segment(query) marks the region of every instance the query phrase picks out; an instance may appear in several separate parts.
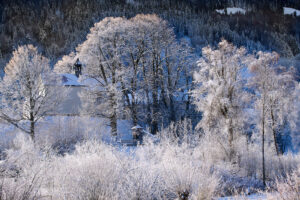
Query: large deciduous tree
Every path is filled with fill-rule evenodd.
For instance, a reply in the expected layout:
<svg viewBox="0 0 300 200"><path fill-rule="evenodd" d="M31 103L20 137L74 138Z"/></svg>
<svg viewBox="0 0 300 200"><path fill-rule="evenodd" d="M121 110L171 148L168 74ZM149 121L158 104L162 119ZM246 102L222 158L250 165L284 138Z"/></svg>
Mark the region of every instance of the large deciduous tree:
<svg viewBox="0 0 300 200"><path fill-rule="evenodd" d="M190 72L189 67L192 66L192 54L187 42L179 43L176 39L172 28L168 26L167 22L154 15L138 15L132 19L118 18L106 18L100 22L95 24L85 42L78 47L78 56L85 66L84 71L84 76L89 83L89 87L82 94L82 100L85 105L85 111L90 107L90 114L100 114L105 117L109 118L113 136L117 134L117 121L118 115L117 108L122 107L129 111L133 124L136 125L146 116L137 108L146 104L147 110L146 122L150 125L153 135L158 131L159 125L163 120L163 115L167 113L168 121L176 121L176 101L189 98L184 97L187 93L187 88L191 86ZM163 108L165 112L161 112Z"/></svg>
<svg viewBox="0 0 300 200"><path fill-rule="evenodd" d="M159 122L164 120L164 113L166 116L167 122L178 120L179 111L175 104L182 100L190 99L184 95L188 95L187 91L191 84L191 75L193 58L191 49L186 41L177 42L173 29L169 27L168 23L155 15L138 15L130 20L132 28L130 34L127 38L129 42L127 46L128 58L127 62L130 69L134 72L132 77L129 75L131 81L127 82L131 84L125 84L126 90L131 96L134 95L136 88L136 80L139 87L139 94L145 97L144 103L147 104L147 109L148 113L147 120L151 127L151 131L154 135L158 130ZM186 101L187 105L190 102Z"/></svg>
<svg viewBox="0 0 300 200"><path fill-rule="evenodd" d="M86 41L81 44L78 48L78 56L85 66L84 69L84 76L89 86L81 95L85 107L84 109L92 115L100 115L109 119L110 121L111 132L114 137L117 133L117 111L120 99L120 77L126 72L122 70L123 68L122 57L124 54L124 36L126 33L126 19L118 17L119 18L108 17L96 24L91 29Z"/></svg>
<svg viewBox="0 0 300 200"><path fill-rule="evenodd" d="M33 140L35 137L35 128L36 122L48 114L49 114L55 110L61 100L62 95L57 88L56 76L52 72L48 63L48 59L39 54L37 48L31 45L22 46L15 50L11 59L5 68L5 74L0 86L1 100L1 105L0 118L22 130L30 135Z"/></svg>
<svg viewBox="0 0 300 200"><path fill-rule="evenodd" d="M293 78L292 73L284 68L276 65L280 55L276 53L270 53L258 52L254 59L249 66L249 68L252 73L249 84L255 91L254 97L255 101L255 109L257 112L257 128L261 134L262 140L262 173L264 185L266 180L265 173L265 146L267 135L272 135L276 154L279 155L283 153L281 148L279 146L284 127L288 122L290 126L293 126L293 115L296 96L295 89L297 89L297 85Z"/></svg>
<svg viewBox="0 0 300 200"><path fill-rule="evenodd" d="M244 122L243 111L244 107L243 102L245 102L244 95L246 95L243 89L244 81L243 82L242 70L247 60L246 52L244 48L236 48L231 44L224 40L223 40L218 44L218 49L214 50L212 48L208 47L203 48L202 53L203 56L198 63L199 70L195 72L194 76L195 84L197 84L192 92L194 98L194 102L198 110L202 112L202 119L197 126L202 129L205 134L209 134L222 145L229 161L233 159L235 154L234 147L234 142L242 131Z"/></svg>

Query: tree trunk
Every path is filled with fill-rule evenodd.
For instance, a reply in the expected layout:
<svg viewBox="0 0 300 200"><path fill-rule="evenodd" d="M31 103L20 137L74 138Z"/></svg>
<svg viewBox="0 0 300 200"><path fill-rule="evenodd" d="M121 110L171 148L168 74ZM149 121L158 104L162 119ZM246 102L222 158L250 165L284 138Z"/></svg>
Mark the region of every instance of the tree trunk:
<svg viewBox="0 0 300 200"><path fill-rule="evenodd" d="M131 94L131 98L132 96L131 101L129 95L125 88L125 84L122 82L121 82L123 93L125 97L129 108L131 113L131 117L133 122L133 125L136 126L138 121L137 112L137 104L135 102L135 91L133 87L132 91L133 91Z"/></svg>
<svg viewBox="0 0 300 200"><path fill-rule="evenodd" d="M30 135L34 143L35 139L35 124L34 109L35 102L33 98L32 97L32 91L31 87L29 87L30 89L30 101L29 99L30 107L30 112L29 110L30 114L29 118L30 124Z"/></svg>
<svg viewBox="0 0 300 200"><path fill-rule="evenodd" d="M157 96L156 92L153 92L152 99L153 97L153 105L152 112L151 131L152 134L156 134L158 130L158 107Z"/></svg>
<svg viewBox="0 0 300 200"><path fill-rule="evenodd" d="M134 69L134 76L131 80L132 96L132 104L131 102L132 110L132 115L133 125L136 126L138 122L137 111L137 104L135 95L137 94L137 90L138 72L138 64L140 59L134 60L133 55L132 57Z"/></svg>
<svg viewBox="0 0 300 200"><path fill-rule="evenodd" d="M265 188L266 185L265 169L265 98L263 101L262 121L262 168L263 184Z"/></svg>
<svg viewBox="0 0 300 200"><path fill-rule="evenodd" d="M30 120L30 135L32 140L35 141L35 122L32 120Z"/></svg>
<svg viewBox="0 0 300 200"><path fill-rule="evenodd" d="M176 118L176 114L175 111L173 98L171 94L169 95L170 97L169 96L170 100L170 120L171 122L175 122Z"/></svg>
<svg viewBox="0 0 300 200"><path fill-rule="evenodd" d="M152 134L152 129L151 122L152 124L151 115L151 109L150 100L149 91L146 89L147 106L147 113L146 117L147 123L151 128L151 132Z"/></svg>
<svg viewBox="0 0 300 200"><path fill-rule="evenodd" d="M109 119L110 121L111 131L111 135L113 136L117 136L117 114L116 107L117 107L116 103L114 99L114 94L111 94L110 97L110 106L112 110L112 114L111 112Z"/></svg>
<svg viewBox="0 0 300 200"><path fill-rule="evenodd" d="M271 110L271 114L272 126L272 130L274 142L276 153L278 157L280 155L279 146L278 148L278 143L276 135L275 124L275 119L272 107Z"/></svg>
<svg viewBox="0 0 300 200"><path fill-rule="evenodd" d="M188 97L186 103L186 108L185 115L189 112L190 106L190 100L191 98L189 94L188 93Z"/></svg>
<svg viewBox="0 0 300 200"><path fill-rule="evenodd" d="M153 103L151 125L151 132L152 134L156 134L158 130L158 124L159 106L158 92L159 86L158 87L159 78L159 74L158 76L159 71L159 67L158 60L156 53L155 52L153 56L152 71L152 82L151 80L152 88L152 99Z"/></svg>
<svg viewBox="0 0 300 200"><path fill-rule="evenodd" d="M132 115L133 125L136 126L138 122L137 111L136 105L133 101L132 106Z"/></svg>
<svg viewBox="0 0 300 200"><path fill-rule="evenodd" d="M117 118L115 113L114 112L110 118L111 133L112 136L117 136Z"/></svg>
<svg viewBox="0 0 300 200"><path fill-rule="evenodd" d="M230 150L229 154L229 158L230 162L232 162L234 155L233 138L234 140L233 134L233 130L232 119L230 119L229 123L229 127L228 131L229 135L228 141L229 139L229 147L230 149L229 152Z"/></svg>
<svg viewBox="0 0 300 200"><path fill-rule="evenodd" d="M112 112L110 117L111 135L113 136L117 136L117 99L117 94L114 93L114 91L109 91L111 92L110 97L110 101ZM113 86L116 86L117 81L116 74L117 69L116 65L113 65L112 76L112 82Z"/></svg>

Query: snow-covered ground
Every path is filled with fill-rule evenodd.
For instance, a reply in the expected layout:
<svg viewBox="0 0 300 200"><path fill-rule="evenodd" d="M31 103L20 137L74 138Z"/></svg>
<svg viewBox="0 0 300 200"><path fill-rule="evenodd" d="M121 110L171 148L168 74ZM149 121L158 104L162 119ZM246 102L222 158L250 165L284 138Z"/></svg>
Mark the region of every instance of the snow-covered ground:
<svg viewBox="0 0 300 200"><path fill-rule="evenodd" d="M265 195L257 194L253 194L248 196L232 197L222 197L217 200L235 200L239 199L248 200L263 200L267 199Z"/></svg>
<svg viewBox="0 0 300 200"><path fill-rule="evenodd" d="M82 86L84 85L79 82L77 77L73 74L68 74L64 73L66 74L61 74L62 80L62 84L66 86Z"/></svg>
<svg viewBox="0 0 300 200"><path fill-rule="evenodd" d="M287 15L294 15L296 12L296 16L300 16L300 10L294 9L295 8L284 7L284 14Z"/></svg>
<svg viewBox="0 0 300 200"><path fill-rule="evenodd" d="M110 133L110 129L107 125L108 121L102 118L78 117L49 117L39 123L37 127L39 130L37 137L40 140L49 138L50 142L60 142L56 149L66 156L58 156L54 155L45 163L42 152L34 148L34 145L27 140L28 136L17 138L14 142L8 141L13 144L9 154L13 161L22 154L22 160L17 162L17 166L28 167L24 171L30 175L22 174L23 177L30 176L35 173L36 168L32 168L28 163L34 162L36 166L40 166L51 161L51 166L39 174L44 178L40 181L49 180L54 184L41 184L43 188L38 188L40 184L38 181L34 186L45 196L53 196L53 199L76 199L74 198L62 198L68 195L79 195L86 196L90 188L106 186L110 189L118 187L118 192L113 191L109 194L121 194L134 195L136 191L145 193L151 195L159 193L162 187L168 189L175 197L178 191L177 188L184 190L186 186L192 186L191 193L193 197L199 193L203 196L214 195L206 199L225 200L234 200L238 199L249 200L265 200L267 196L259 194L254 194L247 196L237 196L219 197L223 192L212 194L214 190L218 190L218 181L229 188L250 188L250 186L257 189L255 179L241 178L229 172L235 171L231 164L221 163L217 163L209 159L204 159L206 154L210 149L202 145L200 145L194 149L185 144L178 145L162 140L162 145L149 144L135 147L128 147L120 145L113 147L104 143L111 143L109 131ZM118 120L118 135L126 140L132 137L130 134L132 126L131 122L127 120ZM9 139L5 135L11 134L11 138L17 135L21 136L19 131L14 132L14 128L10 126L0 124L0 134L4 129L2 139ZM16 184L25 185L30 179L18 179ZM136 199L131 196L126 198L114 198L117 199ZM251 162L257 162L255 158L251 156ZM72 145L73 139L80 139ZM81 141L81 137L91 139ZM136 184L140 184L140 188L136 188ZM132 187L129 193L127 187ZM152 199L148 197L139 199ZM272 165L272 171L276 169ZM0 141L4 144L6 141ZM70 147L66 150L64 147ZM30 173L26 171L31 169ZM271 162L276 166L274 161ZM210 164L214 162L214 166ZM8 163L11 162L8 158ZM99 142L101 140L106 142Z"/></svg>
<svg viewBox="0 0 300 200"><path fill-rule="evenodd" d="M230 14L246 14L246 10L242 8L234 7L228 7L230 8L220 9L216 9L216 13L217 12L220 14L225 14L227 12L228 16ZM226 9L226 12L225 11Z"/></svg>
<svg viewBox="0 0 300 200"><path fill-rule="evenodd" d="M42 120L37 123L36 130L36 137L39 142L43 143L54 144L58 142L68 143L82 140L83 139L93 139L100 140L108 144L112 144L116 145L116 141L111 138L110 131L109 121L103 118L91 117L67 116L49 116ZM21 134L21 131L12 125L4 123L0 123L0 151L5 149L9 147L14 139L17 135ZM127 120L118 120L118 136L117 140L121 141L125 140L128 141L132 140L131 128L133 126L131 122Z"/></svg>

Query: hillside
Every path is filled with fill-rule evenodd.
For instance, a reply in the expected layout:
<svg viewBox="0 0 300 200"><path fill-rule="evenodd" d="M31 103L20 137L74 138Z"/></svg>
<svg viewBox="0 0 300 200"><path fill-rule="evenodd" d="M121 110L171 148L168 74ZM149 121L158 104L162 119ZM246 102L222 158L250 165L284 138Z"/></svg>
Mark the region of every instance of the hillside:
<svg viewBox="0 0 300 200"><path fill-rule="evenodd" d="M222 37L238 46L246 46L250 51L257 50L270 50L278 52L282 57L293 57L299 53L300 29L300 17L296 17L292 15L283 15L283 7L300 8L296 1L258 1L256 2L243 0L233 1L195 1L179 0L165 1L152 0L148 1L134 0L130 1L120 0L116 1L96 0L87 1L83 0L72 1L70 0L32 0L26 1L18 0L4 1L0 5L0 38L1 42L0 49L1 60L0 65L2 69L10 57L13 50L19 45L32 43L38 46L42 51L44 55L50 58L53 63L66 54L74 50L75 47L84 40L90 27L96 22L108 16L121 16L132 17L139 13L154 13L167 20L175 30L177 37L187 36L191 38L192 43L196 49L200 52L201 48L209 44L216 45ZM242 15L238 14L225 16L217 13L215 9L223 9L228 7L239 7L247 10L247 15Z"/></svg>

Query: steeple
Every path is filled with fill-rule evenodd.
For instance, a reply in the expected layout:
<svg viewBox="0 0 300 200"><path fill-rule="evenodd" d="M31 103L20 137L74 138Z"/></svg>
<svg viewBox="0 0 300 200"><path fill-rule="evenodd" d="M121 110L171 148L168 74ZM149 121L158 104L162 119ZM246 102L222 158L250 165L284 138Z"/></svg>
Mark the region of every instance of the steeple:
<svg viewBox="0 0 300 200"><path fill-rule="evenodd" d="M78 57L74 65L75 76L76 74L77 78L81 75L82 75L82 65L80 61L79 62L79 58Z"/></svg>

